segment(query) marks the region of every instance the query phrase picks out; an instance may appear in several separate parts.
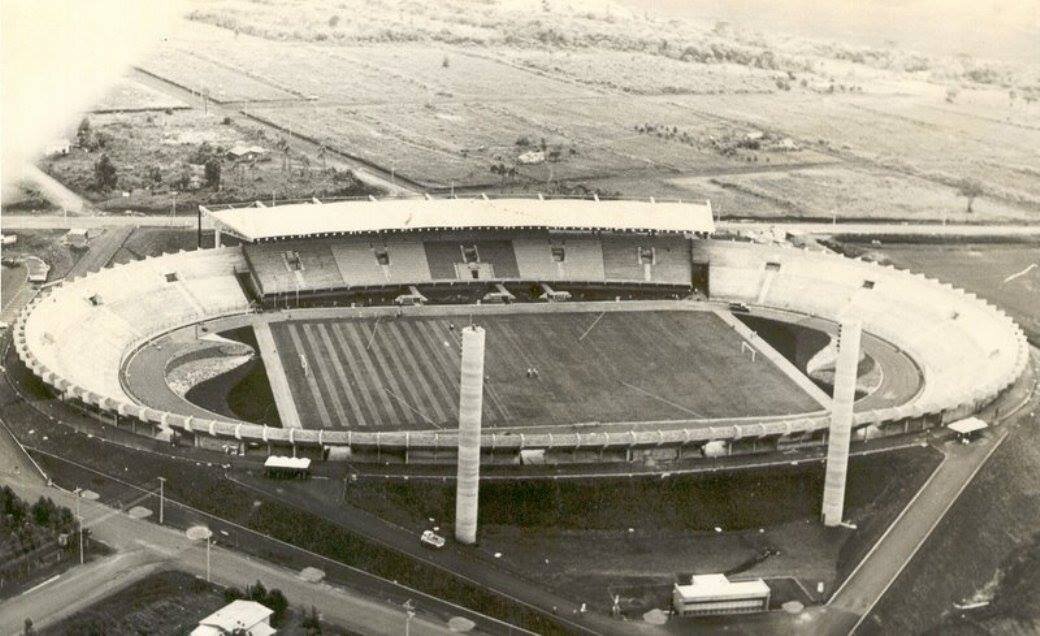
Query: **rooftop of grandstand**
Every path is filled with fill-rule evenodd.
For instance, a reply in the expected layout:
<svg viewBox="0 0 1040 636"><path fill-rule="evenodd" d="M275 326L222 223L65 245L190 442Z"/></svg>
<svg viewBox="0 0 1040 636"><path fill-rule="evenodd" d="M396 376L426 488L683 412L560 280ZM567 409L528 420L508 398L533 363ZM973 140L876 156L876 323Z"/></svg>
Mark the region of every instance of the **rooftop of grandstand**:
<svg viewBox="0 0 1040 636"><path fill-rule="evenodd" d="M258 207L217 210L201 209L218 224L250 242L302 237L470 228L584 230L680 233L710 233L715 230L710 203L555 199L477 199L397 199L324 203L304 203L262 208Z"/></svg>

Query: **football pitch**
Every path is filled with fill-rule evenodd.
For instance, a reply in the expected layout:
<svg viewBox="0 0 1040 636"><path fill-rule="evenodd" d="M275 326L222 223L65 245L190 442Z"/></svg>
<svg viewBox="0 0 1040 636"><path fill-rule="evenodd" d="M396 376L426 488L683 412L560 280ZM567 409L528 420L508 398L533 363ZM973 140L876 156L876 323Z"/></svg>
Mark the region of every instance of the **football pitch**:
<svg viewBox="0 0 1040 636"><path fill-rule="evenodd" d="M818 411L819 405L763 355L749 356L742 337L713 313L698 311L627 311L600 313L559 313L481 316L475 321L486 330L484 425L490 427L523 427L600 422L642 421L776 415ZM456 428L460 355L459 332L466 319L455 315L369 319L303 320L270 324L303 426L310 428L366 429L370 430Z"/></svg>

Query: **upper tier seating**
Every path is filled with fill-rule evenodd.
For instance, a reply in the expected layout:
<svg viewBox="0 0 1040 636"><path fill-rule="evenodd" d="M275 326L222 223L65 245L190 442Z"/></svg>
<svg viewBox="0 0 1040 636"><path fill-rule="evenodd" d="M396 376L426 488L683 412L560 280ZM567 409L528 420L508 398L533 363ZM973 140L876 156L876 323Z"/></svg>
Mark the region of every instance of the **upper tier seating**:
<svg viewBox="0 0 1040 636"><path fill-rule="evenodd" d="M917 408L928 411L981 399L1014 379L1024 366L1024 335L1004 313L969 294L918 275L823 252L736 242L707 241L696 244L696 256L710 260L710 289L713 296L824 317L838 322L845 316L860 318L866 330L893 343L908 352L921 365L925 380L924 387L914 402Z"/></svg>
<svg viewBox="0 0 1040 636"><path fill-rule="evenodd" d="M112 398L127 399L119 380L119 371L123 358L138 343L171 328L207 318L249 310L249 303L234 275L235 269L246 267L239 248L218 249L167 255L133 262L62 283L37 301L30 320L25 322L25 343L37 362L59 376L71 379L82 389Z"/></svg>

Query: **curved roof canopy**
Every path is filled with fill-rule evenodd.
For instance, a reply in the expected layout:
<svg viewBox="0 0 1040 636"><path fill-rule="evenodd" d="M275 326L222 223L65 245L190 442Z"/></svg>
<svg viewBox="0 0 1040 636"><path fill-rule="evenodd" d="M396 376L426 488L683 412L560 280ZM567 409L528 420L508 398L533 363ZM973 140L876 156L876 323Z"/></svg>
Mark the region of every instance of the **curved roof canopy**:
<svg viewBox="0 0 1040 636"><path fill-rule="evenodd" d="M714 226L710 202L680 203L675 202L516 199L480 199L399 199L295 204L272 207L257 207L222 210L202 209L219 225L250 241L325 235L455 229L518 229L644 231L687 233L712 233Z"/></svg>

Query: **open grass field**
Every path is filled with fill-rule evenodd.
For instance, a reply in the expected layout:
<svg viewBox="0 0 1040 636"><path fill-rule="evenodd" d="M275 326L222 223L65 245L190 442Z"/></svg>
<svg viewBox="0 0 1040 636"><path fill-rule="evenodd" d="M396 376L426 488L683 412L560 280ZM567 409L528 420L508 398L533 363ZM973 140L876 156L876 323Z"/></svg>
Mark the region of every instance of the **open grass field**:
<svg viewBox="0 0 1040 636"><path fill-rule="evenodd" d="M1006 123L996 116L994 122L974 116L968 126L961 115L951 115L942 110L946 102L939 96L860 95L835 97L793 92L780 95L702 96L674 96L669 101L729 119L751 123L782 132L806 143L812 143L846 161L926 178L940 184L951 185L966 177L976 178L984 184L987 195L1024 206L1020 216L1035 219L1040 201L1040 177L1028 174L1028 167L1036 163L1036 148L1040 142L1040 127ZM1040 121L1040 110L1030 105L1030 121ZM994 111L980 105L976 113L994 115ZM884 190L873 189L874 194L884 198Z"/></svg>
<svg viewBox="0 0 1040 636"><path fill-rule="evenodd" d="M959 196L955 188L912 176L875 168L840 165L793 170L726 175L704 178L677 179L678 183L704 187L703 182L761 201L786 216L802 216L814 218L826 218L836 214L840 217L855 219L924 219L945 218L952 223L972 222L980 216L992 221L1012 221L1030 217L1022 208L991 198L980 198L973 203L974 213L967 213L965 197ZM718 196L711 194L713 200Z"/></svg>
<svg viewBox="0 0 1040 636"><path fill-rule="evenodd" d="M767 93L778 91L777 78L787 77L783 73L733 64L701 64L674 59L670 57L639 52L601 51L592 52L579 50L560 52L526 49L503 52L512 61L530 69L565 77L575 82L595 87L642 95L665 94Z"/></svg>
<svg viewBox="0 0 1040 636"><path fill-rule="evenodd" d="M92 112L99 113L117 111L133 111L179 109L189 108L187 104L176 98L132 80L128 79L122 79L107 92L100 102L94 105Z"/></svg>
<svg viewBox="0 0 1040 636"><path fill-rule="evenodd" d="M824 472L820 462L717 475L553 481L484 482L480 491L481 545L486 552L502 552L501 562L565 594L608 612L611 592L624 588L633 608L645 610L658 605L640 606L640 592L693 573L728 572L752 565L741 574L754 577L793 576L811 590L822 580L829 590L848 573L937 466L942 456L932 448L915 447L851 460L846 504L850 520L861 528L855 533L827 531L817 523ZM450 526L454 502L454 484L415 480L389 482L364 478L348 488L349 502L417 532L433 523ZM765 550L779 551L762 559Z"/></svg>
<svg viewBox="0 0 1040 636"><path fill-rule="evenodd" d="M713 314L704 312L630 312L602 314L495 315L482 317L479 322L487 331L484 425L504 427L602 422L770 415L815 411L818 407L811 398L761 355L754 364L741 353L742 338ZM301 321L271 324L301 418L309 428L451 428L456 425L459 363L458 332L451 328L452 317L379 320ZM528 368L537 368L538 378L525 377Z"/></svg>
<svg viewBox="0 0 1040 636"><path fill-rule="evenodd" d="M526 11L516 2L475 5L448 2L421 8L392 1L363 8L365 20L354 20L353 3L275 2L260 4L220 0L195 4L186 28L177 30L139 67L169 83L174 100L182 87L242 110L275 128L301 135L426 190L465 187L490 191L568 192L592 189L610 195L716 199L726 216L1014 220L1035 220L1040 214L1040 172L1035 168L1040 137L1037 72L994 67L984 82L969 80L985 64L968 60L932 60L896 49L867 52L697 20L657 20L635 12L531 4ZM281 196L331 196L322 184L302 177L292 188L280 188L246 170L222 200L253 199L270 184ZM956 186L965 178L978 179L984 192L970 216ZM76 191L97 198L82 174L48 170ZM552 160L532 165L518 161L520 155L543 144ZM154 150L144 143L125 163L148 167ZM148 103L148 99L123 87L112 100ZM159 211L150 201L130 201L133 208ZM141 180L133 176L124 182L132 188Z"/></svg>
<svg viewBox="0 0 1040 636"><path fill-rule="evenodd" d="M297 99L299 95L288 91L272 83L243 72L239 69L205 55L171 47L167 47L141 62L139 67L146 72L208 97L218 102L229 102Z"/></svg>

